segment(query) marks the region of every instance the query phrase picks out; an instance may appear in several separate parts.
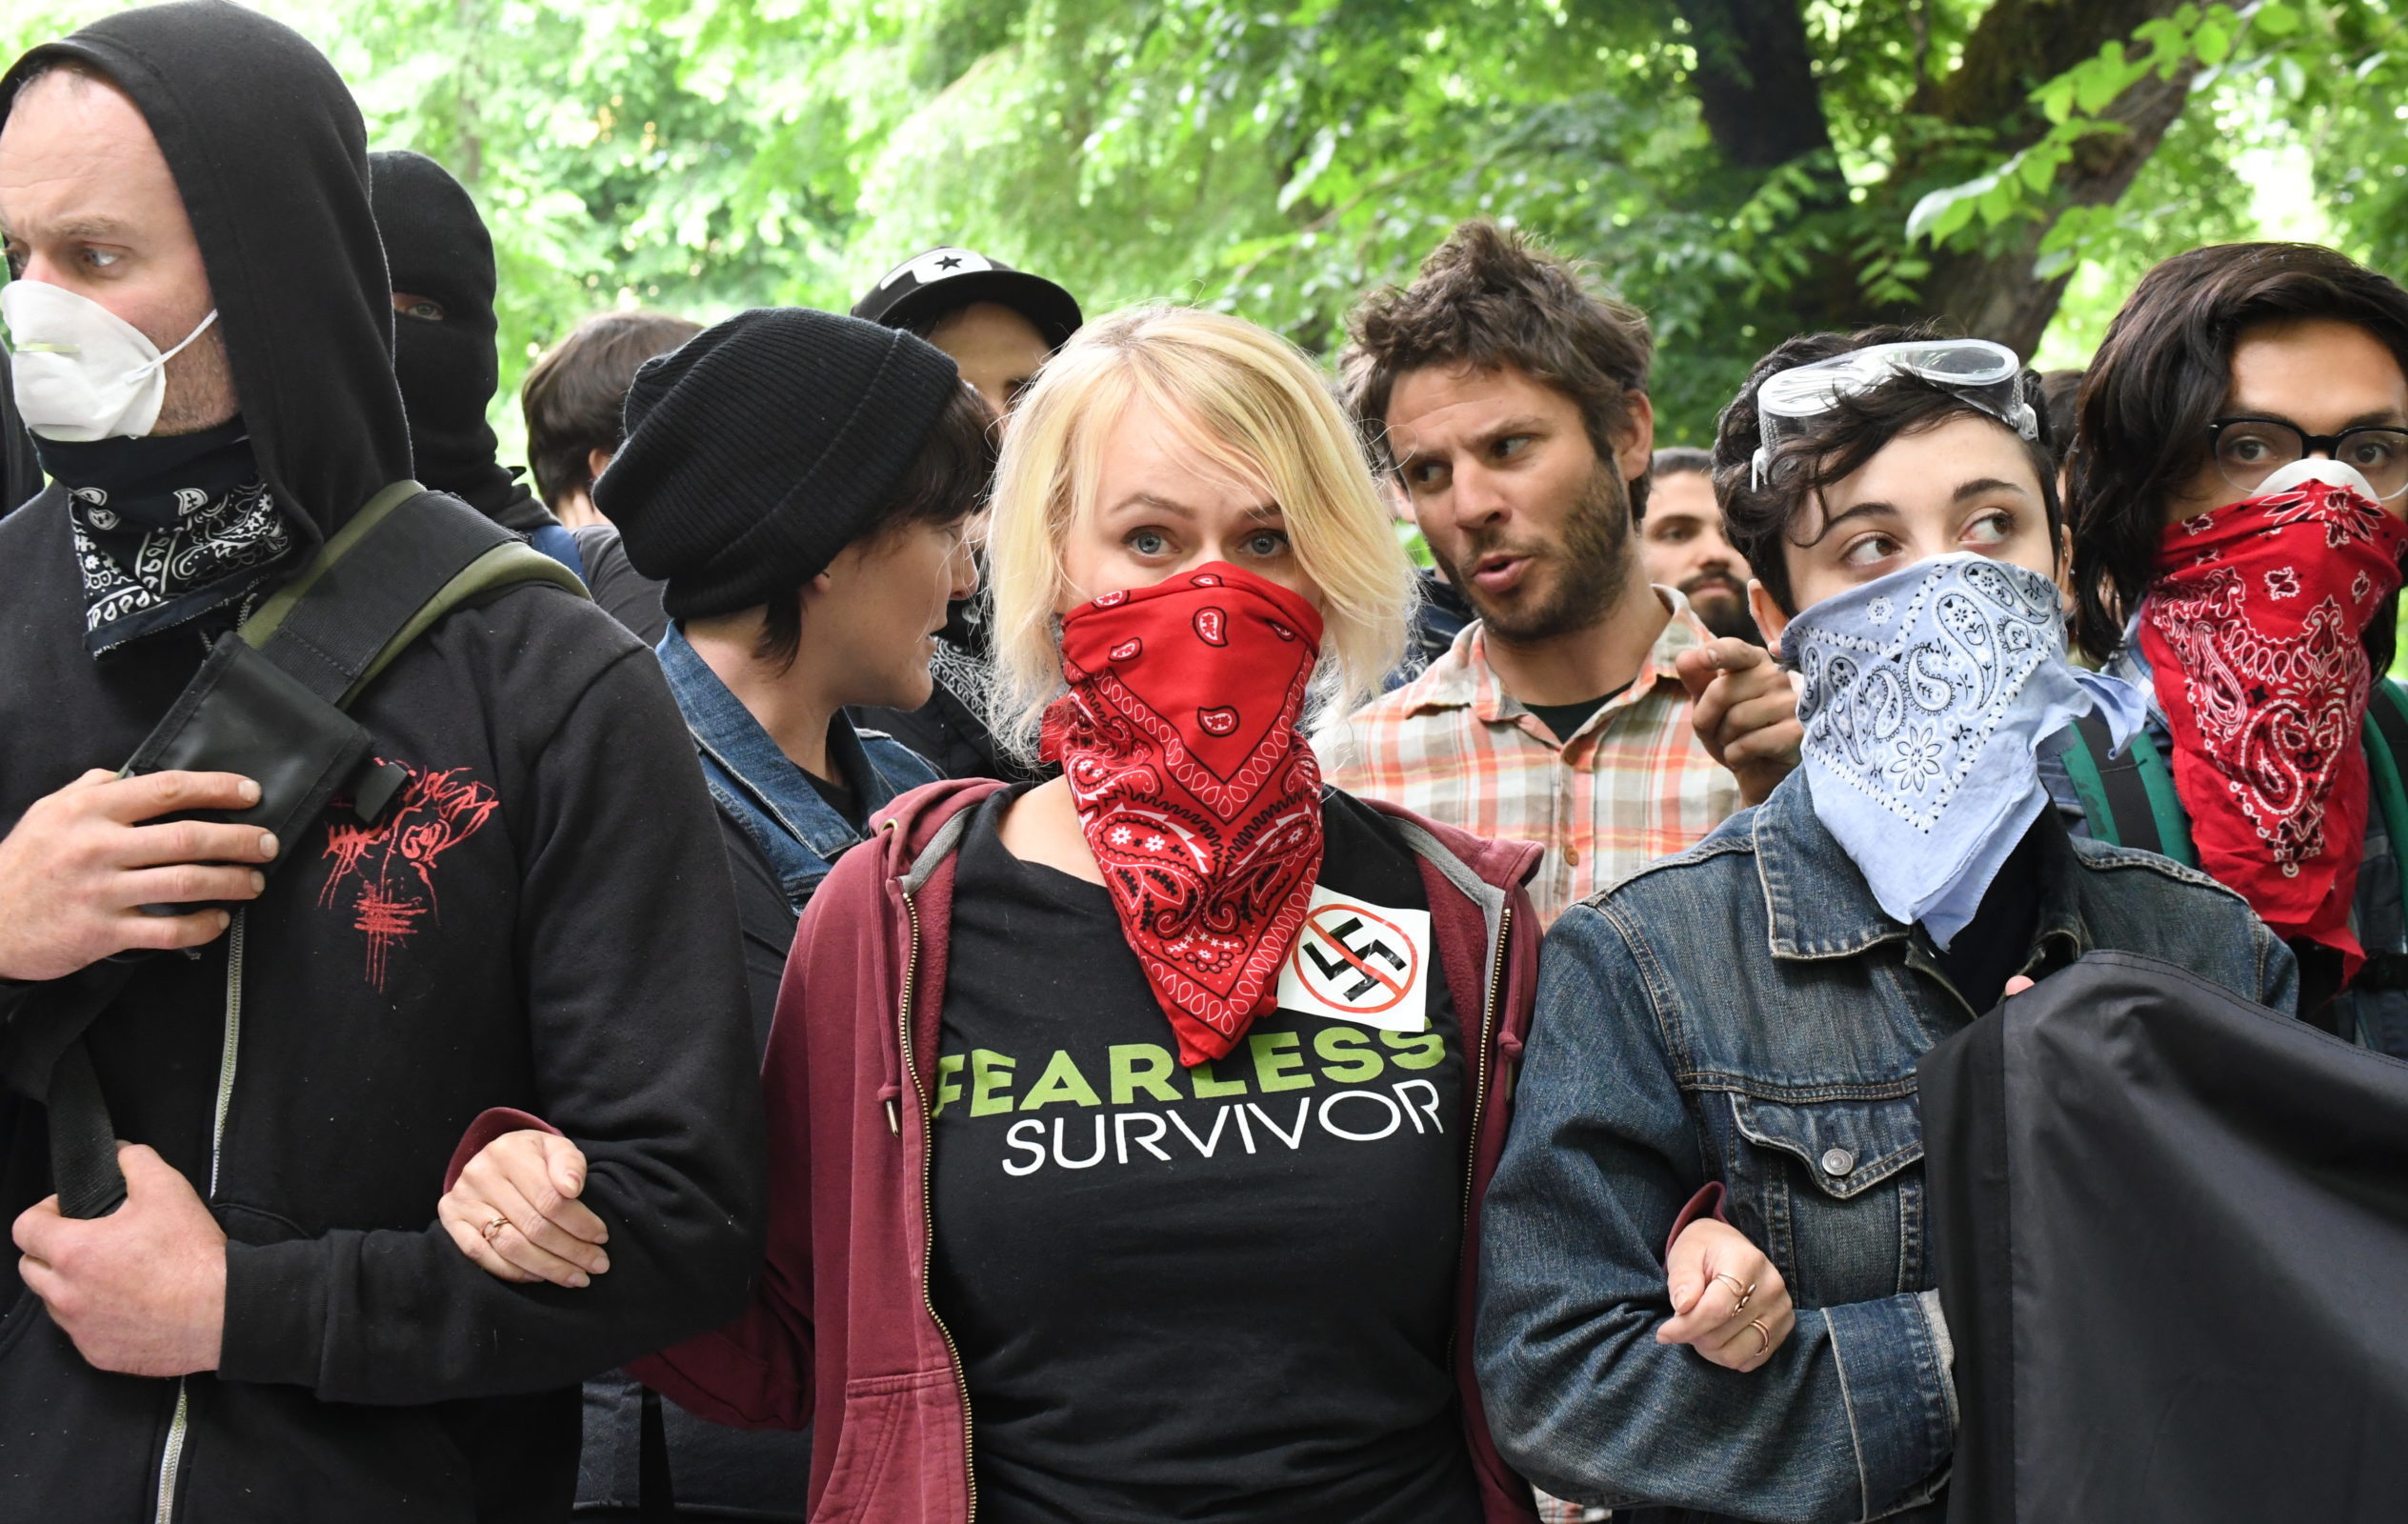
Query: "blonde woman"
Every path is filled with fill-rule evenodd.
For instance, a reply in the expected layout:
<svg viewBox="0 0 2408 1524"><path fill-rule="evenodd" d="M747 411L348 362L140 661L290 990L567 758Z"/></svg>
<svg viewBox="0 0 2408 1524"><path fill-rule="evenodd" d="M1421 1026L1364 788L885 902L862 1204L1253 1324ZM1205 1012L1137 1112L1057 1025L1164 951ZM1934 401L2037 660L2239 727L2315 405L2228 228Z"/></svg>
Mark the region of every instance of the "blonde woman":
<svg viewBox="0 0 2408 1524"><path fill-rule="evenodd" d="M996 732L1063 765L1048 784L939 783L897 800L873 842L840 859L801 920L764 1068L773 1203L766 1267L743 1319L634 1364L641 1378L705 1417L751 1427L816 1425L811 1516L868 1520L1152 1520L1445 1524L1535 1516L1489 1441L1467 1364L1479 1198L1505 1137L1507 1085L1533 1007L1537 933L1522 888L1536 849L1478 840L1324 787L1306 736L1308 705L1355 701L1395 662L1414 581L1348 425L1300 355L1263 330L1214 313L1157 308L1093 323L1054 358L1022 404L1002 455L991 550L1002 672ZM601 1229L573 1203L573 1149L529 1132L497 1141L459 1178L447 1213L521 1227L480 1253L490 1270L564 1280Z"/></svg>

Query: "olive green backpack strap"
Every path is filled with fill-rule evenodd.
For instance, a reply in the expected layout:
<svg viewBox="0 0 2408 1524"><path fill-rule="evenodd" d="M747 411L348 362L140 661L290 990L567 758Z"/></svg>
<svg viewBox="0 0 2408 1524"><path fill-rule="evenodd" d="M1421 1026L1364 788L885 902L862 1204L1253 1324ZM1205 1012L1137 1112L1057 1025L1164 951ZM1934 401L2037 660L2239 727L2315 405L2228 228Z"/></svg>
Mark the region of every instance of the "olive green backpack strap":
<svg viewBox="0 0 2408 1524"><path fill-rule="evenodd" d="M2157 852L2196 869L2197 860L2187 819L2177 794L2170 769L2144 728L2133 732L2121 756L2113 755L2113 737L2104 720L2095 712L2078 717L2071 729L2071 743L2060 755L2084 811L2090 833L2097 840Z"/></svg>

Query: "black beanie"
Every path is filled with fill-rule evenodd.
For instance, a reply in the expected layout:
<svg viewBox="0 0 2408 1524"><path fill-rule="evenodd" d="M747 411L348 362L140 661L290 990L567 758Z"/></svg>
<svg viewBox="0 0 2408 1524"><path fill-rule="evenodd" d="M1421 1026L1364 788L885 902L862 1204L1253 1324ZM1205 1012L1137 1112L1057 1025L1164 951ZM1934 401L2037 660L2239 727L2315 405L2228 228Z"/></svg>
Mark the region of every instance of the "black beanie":
<svg viewBox="0 0 2408 1524"><path fill-rule="evenodd" d="M592 489L596 507L618 528L630 561L640 574L664 582L663 606L672 618L704 617L758 606L800 588L854 540L883 508L961 383L954 361L917 336L853 318L801 309L751 310L718 324L638 369L625 404L627 439Z"/></svg>

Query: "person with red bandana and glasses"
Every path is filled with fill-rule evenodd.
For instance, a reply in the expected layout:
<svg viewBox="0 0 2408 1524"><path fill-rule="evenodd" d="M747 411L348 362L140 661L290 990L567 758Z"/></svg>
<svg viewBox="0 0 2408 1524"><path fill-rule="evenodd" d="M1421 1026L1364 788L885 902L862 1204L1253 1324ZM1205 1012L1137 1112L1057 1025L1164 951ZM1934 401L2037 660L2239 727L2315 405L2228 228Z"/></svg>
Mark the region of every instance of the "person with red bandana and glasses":
<svg viewBox="0 0 2408 1524"><path fill-rule="evenodd" d="M2092 835L2165 852L2240 892L2299 958L2301 1017L2391 1055L2408 1057L2408 942L2399 858L2408 821L2408 702L2389 680L2408 511L2408 290L2324 247L2262 242L2200 249L2164 262L2144 278L2115 320L2083 383L2070 470L2069 515L2080 644L2155 699L2146 732L2121 754L2092 734L2066 752L2051 789Z"/></svg>
<svg viewBox="0 0 2408 1524"><path fill-rule="evenodd" d="M773 1202L767 1266L743 1318L631 1367L644 1380L707 1418L751 1427L815 1425L812 1514L876 1521L1210 1518L1231 1524L1448 1524L1535 1519L1532 1494L1496 1456L1468 1365L1480 1201L1505 1138L1510 1085L1535 998L1538 930L1526 890L1537 849L1480 839L1325 786L1306 732L1308 713L1359 700L1395 665L1414 586L1355 434L1307 362L1281 339L1233 317L1148 308L1093 322L1056 354L1020 403L1002 452L989 553L997 593L997 736L1062 766L1048 784L936 783L903 797L826 879L798 927L764 1069ZM583 1236L572 1181L548 1178L540 1133L499 1137L460 1176L445 1207L478 1216L550 1205L532 1239Z"/></svg>

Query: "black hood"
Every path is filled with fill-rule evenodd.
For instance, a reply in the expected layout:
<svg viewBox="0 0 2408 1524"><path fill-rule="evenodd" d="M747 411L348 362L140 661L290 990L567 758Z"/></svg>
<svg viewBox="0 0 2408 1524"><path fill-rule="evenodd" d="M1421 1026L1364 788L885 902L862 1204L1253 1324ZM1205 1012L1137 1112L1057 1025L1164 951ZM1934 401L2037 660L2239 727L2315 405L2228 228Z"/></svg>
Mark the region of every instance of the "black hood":
<svg viewBox="0 0 2408 1524"><path fill-rule="evenodd" d="M143 111L179 188L211 284L239 400L262 475L301 539L321 540L387 484L411 475L409 438L391 364L391 290L370 202L364 125L355 103L326 56L291 29L226 0L181 0L114 14L25 54L0 82L0 122L25 75L44 62L77 60L114 82Z"/></svg>
<svg viewBox="0 0 2408 1524"><path fill-rule="evenodd" d="M468 190L435 161L416 152L390 151L370 155L372 207L381 232L393 291L431 299L444 310L439 321L401 313L395 318L394 366L409 423L417 479L430 487L455 494L511 529L528 531L557 521L495 458L497 441L485 413L497 384L496 266L491 237Z"/></svg>
<svg viewBox="0 0 2408 1524"><path fill-rule="evenodd" d="M26 503L42 490L44 478L34 452L32 438L23 427L15 406L6 351L0 349L0 516Z"/></svg>

